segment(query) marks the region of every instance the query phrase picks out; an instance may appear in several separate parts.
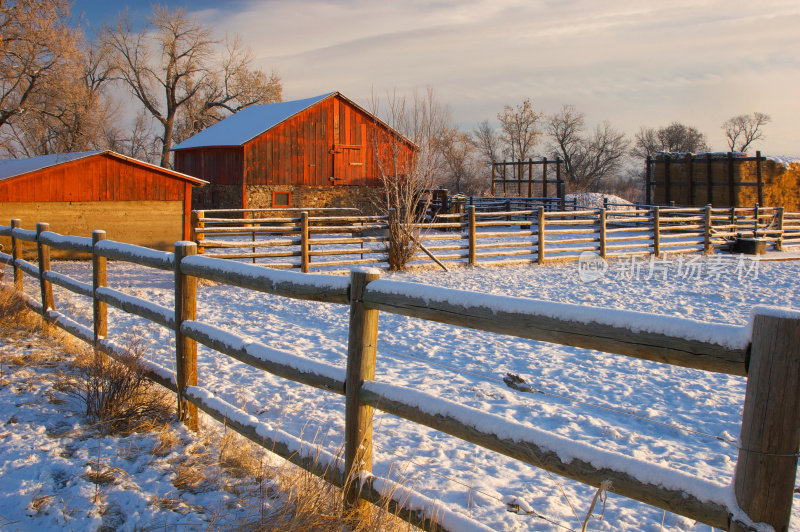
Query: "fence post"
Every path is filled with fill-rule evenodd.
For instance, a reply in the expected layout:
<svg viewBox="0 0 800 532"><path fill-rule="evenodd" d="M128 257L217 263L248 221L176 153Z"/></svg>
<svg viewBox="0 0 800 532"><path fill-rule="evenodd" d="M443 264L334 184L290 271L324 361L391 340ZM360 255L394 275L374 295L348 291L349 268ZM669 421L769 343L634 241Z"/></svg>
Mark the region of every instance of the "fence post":
<svg viewBox="0 0 800 532"><path fill-rule="evenodd" d="M738 505L753 521L771 525L777 531L787 531L789 524L800 441L800 418L796 415L800 407L800 388L796 385L800 378L800 312L766 309L756 313L753 318L753 332L740 440L741 444L734 479L734 488Z"/></svg>
<svg viewBox="0 0 800 532"><path fill-rule="evenodd" d="M304 211L300 213L301 217L301 242L300 246L301 262L301 273L309 273L309 247L308 243L309 235L308 211Z"/></svg>
<svg viewBox="0 0 800 532"><path fill-rule="evenodd" d="M374 380L375 372L379 311L365 308L362 298L368 283L378 279L381 275L375 270L353 270L350 275L350 310L346 382L345 433L345 473L344 504L346 509L352 509L368 503L359 499L359 484L354 476L361 471L372 471L372 435L373 407L361 404L359 394L363 381Z"/></svg>
<svg viewBox="0 0 800 532"><path fill-rule="evenodd" d="M602 208L599 213L600 235L599 250L601 258L606 259L606 218L607 212L606 208Z"/></svg>
<svg viewBox="0 0 800 532"><path fill-rule="evenodd" d="M756 151L756 166L757 188L757 197L759 205L763 205L764 201L763 194L763 181L761 163L762 159L760 151Z"/></svg>
<svg viewBox="0 0 800 532"><path fill-rule="evenodd" d="M191 239L197 243L198 253L200 254L204 254L203 240L205 239L205 233L201 231L199 233L197 229L205 229L204 221L205 215L204 211L200 210L201 211L192 211L191 216Z"/></svg>
<svg viewBox="0 0 800 532"><path fill-rule="evenodd" d="M711 253L711 235L712 229L711 208L711 204L706 204L704 211L704 242L703 253L707 255Z"/></svg>
<svg viewBox="0 0 800 532"><path fill-rule="evenodd" d="M188 386L197 386L197 369L196 364L197 348L195 340L186 337L181 331L182 322L196 319L196 306L197 278L181 273L181 263L184 258L197 253L197 246L194 242L180 241L175 243L174 250L175 298L176 373L177 389L178 418L191 430L198 430L198 420L197 407L184 399L184 389Z"/></svg>
<svg viewBox="0 0 800 532"><path fill-rule="evenodd" d="M496 193L495 173L495 169L496 163L492 160L491 167L491 173L490 177L491 187L491 196L494 197Z"/></svg>
<svg viewBox="0 0 800 532"><path fill-rule="evenodd" d="M537 260L540 265L545 263L545 210L543 206L538 207L538 225Z"/></svg>
<svg viewBox="0 0 800 532"><path fill-rule="evenodd" d="M730 212L729 216L730 220L730 224L733 226L732 229L733 232L736 233L738 232L738 227L736 219L736 212L735 207L731 206L730 208Z"/></svg>
<svg viewBox="0 0 800 532"><path fill-rule="evenodd" d="M759 203L755 203L754 206L754 212L753 235L753 239L758 238L759 220L759 213L760 211L759 207Z"/></svg>
<svg viewBox="0 0 800 532"><path fill-rule="evenodd" d="M98 243L106 239L106 232L103 230L93 230L92 235L92 272L93 296L92 300L93 306L93 325L95 358L104 357L99 350L99 340L107 337L107 304L97 298L97 292L98 288L106 286L107 280L107 259L99 255L95 249Z"/></svg>
<svg viewBox="0 0 800 532"><path fill-rule="evenodd" d="M645 175L645 204L649 205L653 203L652 196L652 157L648 155L646 160Z"/></svg>
<svg viewBox="0 0 800 532"><path fill-rule="evenodd" d="M784 207L777 207L777 227L778 235L775 247L776 251L782 251L782 245L784 225Z"/></svg>
<svg viewBox="0 0 800 532"><path fill-rule="evenodd" d="M737 201L736 194L734 177L733 154L732 152L727 152L727 174L728 178L729 200L730 200L729 205L731 207L736 207L738 202Z"/></svg>
<svg viewBox="0 0 800 532"><path fill-rule="evenodd" d="M476 260L476 209L474 205L470 205L468 208L468 264L474 267Z"/></svg>
<svg viewBox="0 0 800 532"><path fill-rule="evenodd" d="M706 153L706 169L707 191L707 200L708 204L713 204L713 167L712 156L710 153Z"/></svg>
<svg viewBox="0 0 800 532"><path fill-rule="evenodd" d="M49 224L40 222L36 224L37 255L38 259L39 278L42 306L42 317L46 315L48 309L55 309L52 287L51 283L45 279L45 272L50 270L50 246L43 244L40 240L41 233L49 230Z"/></svg>
<svg viewBox="0 0 800 532"><path fill-rule="evenodd" d="M11 247L13 263L12 262L14 283L14 289L18 292L23 292L24 285L22 269L18 265L17 261L21 259L22 257L21 241L16 238L13 233L13 229L20 228L21 224L21 219L11 219L11 226L12 230L11 237Z"/></svg>
<svg viewBox="0 0 800 532"><path fill-rule="evenodd" d="M656 258L660 258L660 207L655 205L652 209L653 225L653 253Z"/></svg>

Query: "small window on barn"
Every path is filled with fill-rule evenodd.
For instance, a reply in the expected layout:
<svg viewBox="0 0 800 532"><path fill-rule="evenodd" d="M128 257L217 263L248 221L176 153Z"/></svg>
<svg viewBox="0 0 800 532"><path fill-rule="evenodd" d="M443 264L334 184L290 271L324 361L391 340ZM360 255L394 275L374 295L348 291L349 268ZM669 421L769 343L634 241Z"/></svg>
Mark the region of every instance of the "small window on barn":
<svg viewBox="0 0 800 532"><path fill-rule="evenodd" d="M289 207L291 199L291 192L287 191L272 191L272 207Z"/></svg>

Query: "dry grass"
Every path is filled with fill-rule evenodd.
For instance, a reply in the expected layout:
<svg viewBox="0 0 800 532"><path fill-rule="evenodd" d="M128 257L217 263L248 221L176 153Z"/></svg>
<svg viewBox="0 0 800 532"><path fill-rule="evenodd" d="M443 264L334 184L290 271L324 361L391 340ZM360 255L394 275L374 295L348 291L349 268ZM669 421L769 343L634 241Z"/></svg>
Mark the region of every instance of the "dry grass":
<svg viewBox="0 0 800 532"><path fill-rule="evenodd" d="M141 361L143 353L141 349L130 349L119 363L104 356L98 356L91 350L85 349L73 360L74 374L65 376L60 386L69 395L78 400L85 409L85 414L91 423L95 425L102 434L110 434L151 431L161 427L173 418L173 406L168 392L150 381L145 376Z"/></svg>
<svg viewBox="0 0 800 532"><path fill-rule="evenodd" d="M245 531L385 531L416 530L412 526L394 516L383 506L366 505L354 511L345 511L341 490L310 473L280 459L230 430L209 428L196 435L196 440L188 445L181 432L172 425L175 416L174 396L146 379L141 370L141 349L131 349L123 364L95 356L94 352L65 334L54 333L52 326L43 330L41 317L29 310L21 299L8 290L0 289L0 336L18 339L23 351L3 360L4 364L24 372L37 367L52 367L71 358L71 366L65 371L53 371L53 377L41 376L53 380L53 392L42 397L53 403L61 402L60 395L66 394L78 399L92 425L82 436L115 434L122 436L135 432L156 432L155 442L150 449L121 443L117 454L132 461L148 451L155 459L168 458L174 469L173 485L176 491L152 497L154 507L183 514L198 513L219 517L220 512L236 509L236 515L241 516L228 528ZM96 486L94 496L99 507L105 505L105 487L128 482L130 478L124 470L105 463L98 457L89 462L83 478ZM220 509L200 507L182 499L181 493L197 493L223 489L235 496L235 501L220 505ZM41 512L56 502L52 495L44 495L31 501L31 511ZM53 431L50 437L76 437L75 429ZM3 379L0 367L0 387Z"/></svg>

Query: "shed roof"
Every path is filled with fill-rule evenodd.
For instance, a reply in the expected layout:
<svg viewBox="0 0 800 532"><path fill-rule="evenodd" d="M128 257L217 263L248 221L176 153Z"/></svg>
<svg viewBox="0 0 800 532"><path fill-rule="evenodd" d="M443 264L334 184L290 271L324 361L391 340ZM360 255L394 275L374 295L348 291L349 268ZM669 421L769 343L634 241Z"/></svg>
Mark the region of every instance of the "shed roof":
<svg viewBox="0 0 800 532"><path fill-rule="evenodd" d="M318 96L300 100L250 106L227 117L223 120L207 128L172 148L172 150L205 147L224 147L241 146L266 131L321 101L333 96L337 92L331 92Z"/></svg>
<svg viewBox="0 0 800 532"><path fill-rule="evenodd" d="M85 158L101 155L106 155L116 159L130 162L190 183L194 185L205 185L207 181L166 168L158 166L108 150L106 151L90 151L53 154L21 159L0 159L0 181L12 178L36 171Z"/></svg>

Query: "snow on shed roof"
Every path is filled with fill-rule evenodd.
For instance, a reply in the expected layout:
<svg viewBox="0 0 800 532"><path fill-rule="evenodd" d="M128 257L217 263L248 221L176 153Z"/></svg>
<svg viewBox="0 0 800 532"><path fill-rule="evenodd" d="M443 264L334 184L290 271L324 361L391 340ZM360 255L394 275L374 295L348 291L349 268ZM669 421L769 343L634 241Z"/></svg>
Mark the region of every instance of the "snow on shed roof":
<svg viewBox="0 0 800 532"><path fill-rule="evenodd" d="M332 92L315 97L299 100L260 105L253 105L233 114L173 147L172 150L192 148L218 146L241 146L262 133L315 104L337 93Z"/></svg>
<svg viewBox="0 0 800 532"><path fill-rule="evenodd" d="M161 172L165 173L196 185L205 185L207 181L166 168L158 166L108 150L104 151L93 151L60 153L20 159L0 159L0 181L61 164L102 154L123 160Z"/></svg>
<svg viewBox="0 0 800 532"><path fill-rule="evenodd" d="M2 180L63 163L103 153L99 151L87 151L85 152L80 152L53 154L21 159L6 159L0 160L0 180Z"/></svg>

